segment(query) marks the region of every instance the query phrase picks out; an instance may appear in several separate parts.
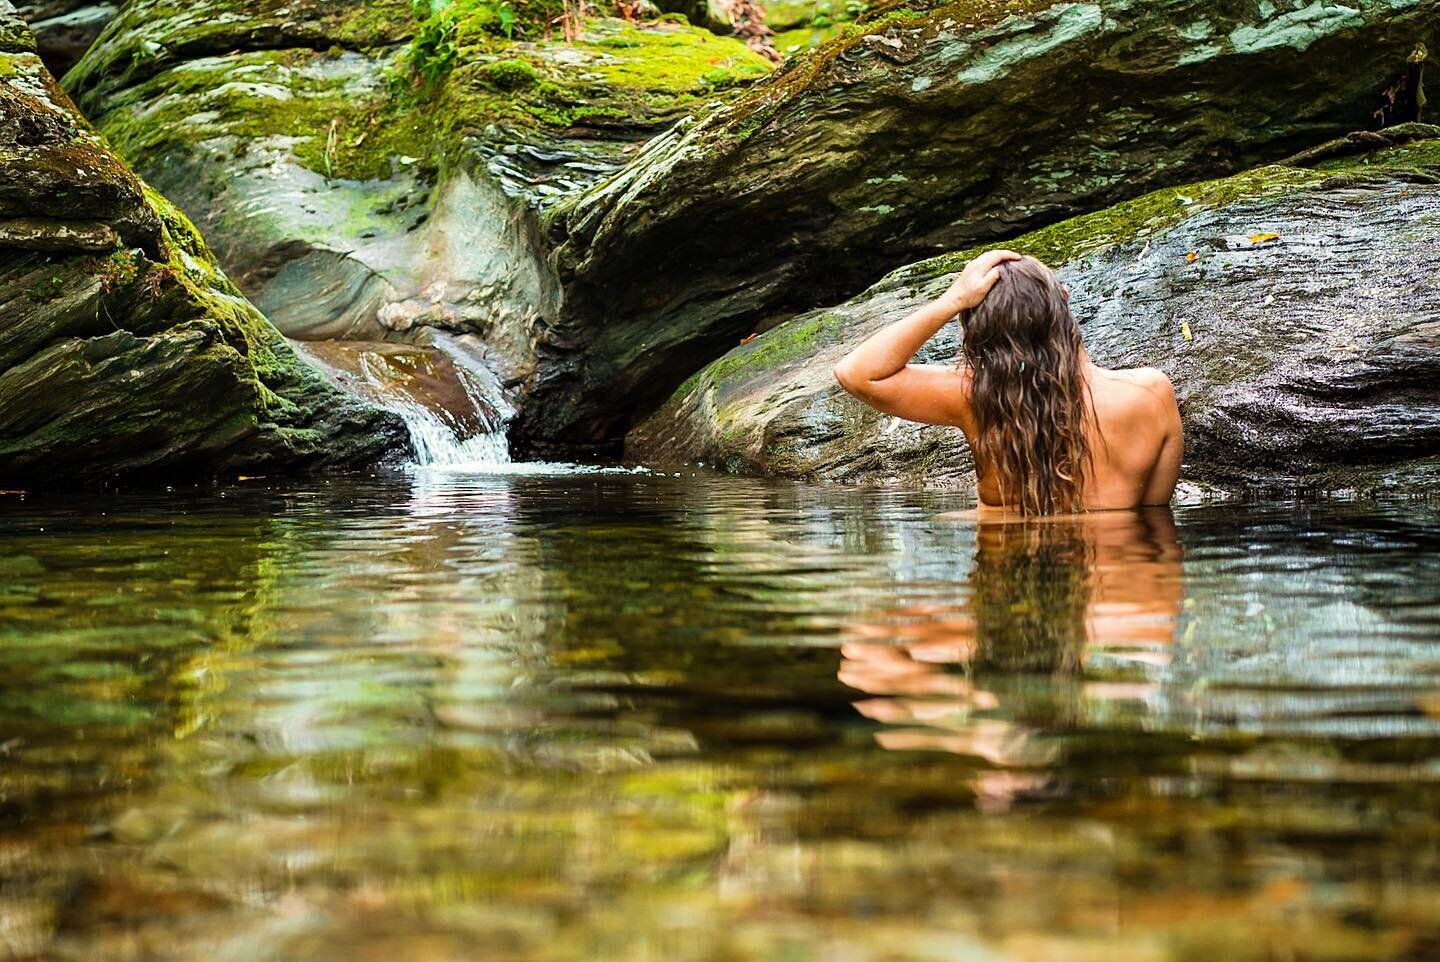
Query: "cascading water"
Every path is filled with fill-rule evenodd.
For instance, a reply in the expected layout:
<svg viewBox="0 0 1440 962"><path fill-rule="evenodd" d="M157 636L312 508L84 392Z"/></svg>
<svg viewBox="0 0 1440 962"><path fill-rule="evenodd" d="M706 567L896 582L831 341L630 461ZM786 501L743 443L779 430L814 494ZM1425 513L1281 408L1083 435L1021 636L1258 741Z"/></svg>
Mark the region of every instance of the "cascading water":
<svg viewBox="0 0 1440 962"><path fill-rule="evenodd" d="M410 433L417 468L480 470L499 468L511 464L505 427L514 410L504 399L497 377L465 348L446 336L435 334L428 345L420 346L372 342L328 341L299 343L295 347L310 361L325 370L343 386L401 417Z"/></svg>

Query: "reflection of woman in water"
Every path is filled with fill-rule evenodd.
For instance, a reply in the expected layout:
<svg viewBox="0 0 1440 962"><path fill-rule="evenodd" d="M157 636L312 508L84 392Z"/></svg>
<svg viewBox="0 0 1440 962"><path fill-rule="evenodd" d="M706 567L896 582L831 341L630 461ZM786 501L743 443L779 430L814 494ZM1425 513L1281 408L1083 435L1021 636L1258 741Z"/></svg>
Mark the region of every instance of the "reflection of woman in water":
<svg viewBox="0 0 1440 962"><path fill-rule="evenodd" d="M1068 304L1068 291L1046 265L1007 251L992 251L974 259L942 297L872 335L837 365L834 374L846 390L878 410L913 421L960 427L968 440L976 462L981 507L1002 508L1029 515L1168 504L1178 479L1184 441L1172 383L1157 369L1106 370L1090 363ZM963 360L959 367L910 364L915 353L957 314L963 326Z"/></svg>
<svg viewBox="0 0 1440 962"><path fill-rule="evenodd" d="M1045 519L977 517L977 550L966 597L951 610L905 608L883 612L849 628L853 640L843 645L839 680L874 697L855 704L862 714L888 724L912 727L883 730L876 738L890 749L937 748L982 757L1000 766L1033 765L1047 757L1029 738L1028 718L981 686L989 676L1014 673L1047 675L1082 699L1143 696L1153 683L1083 682L1086 663L1102 653L1109 664L1142 669L1167 663L1182 602L1181 553L1168 507Z"/></svg>

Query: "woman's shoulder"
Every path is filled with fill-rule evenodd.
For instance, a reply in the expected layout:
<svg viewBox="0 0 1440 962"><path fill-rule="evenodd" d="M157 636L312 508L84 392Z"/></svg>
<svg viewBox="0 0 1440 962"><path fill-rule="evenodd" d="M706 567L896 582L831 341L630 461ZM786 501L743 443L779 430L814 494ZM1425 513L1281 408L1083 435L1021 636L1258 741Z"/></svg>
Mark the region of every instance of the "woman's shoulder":
<svg viewBox="0 0 1440 962"><path fill-rule="evenodd" d="M1150 427L1165 425L1167 435L1180 420L1179 408L1173 384L1167 374L1161 369L1149 367L1104 371L1101 383L1093 385L1095 401L1103 419L1123 430L1128 430L1140 425Z"/></svg>
<svg viewBox="0 0 1440 962"><path fill-rule="evenodd" d="M1175 404L1175 390L1170 378L1163 370L1153 367L1142 367L1127 369L1101 369L1101 373L1107 381L1122 389L1130 389L1126 392L1142 392L1160 403Z"/></svg>

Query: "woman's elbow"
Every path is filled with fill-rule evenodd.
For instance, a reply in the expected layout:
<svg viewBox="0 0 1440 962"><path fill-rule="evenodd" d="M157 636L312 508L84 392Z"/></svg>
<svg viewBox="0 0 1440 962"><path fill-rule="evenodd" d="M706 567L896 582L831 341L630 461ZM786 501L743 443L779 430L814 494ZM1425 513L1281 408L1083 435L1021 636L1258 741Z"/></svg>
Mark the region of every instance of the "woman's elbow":
<svg viewBox="0 0 1440 962"><path fill-rule="evenodd" d="M832 370L834 378L847 393L857 397L862 396L865 380L855 372L851 363L851 358L847 356L837 363Z"/></svg>

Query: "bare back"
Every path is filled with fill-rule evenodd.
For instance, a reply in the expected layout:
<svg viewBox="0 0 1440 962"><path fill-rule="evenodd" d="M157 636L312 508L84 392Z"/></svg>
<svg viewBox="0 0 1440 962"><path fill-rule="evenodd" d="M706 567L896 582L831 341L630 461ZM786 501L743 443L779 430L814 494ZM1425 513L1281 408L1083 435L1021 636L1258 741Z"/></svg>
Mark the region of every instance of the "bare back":
<svg viewBox="0 0 1440 962"><path fill-rule="evenodd" d="M1178 479L1183 451L1183 433L1173 387L1165 373L1153 368L1106 370L1089 364L1086 371L1094 417L1088 432L1094 472L1087 479L1085 498L1086 510L1111 510L1169 503ZM977 427L968 405L969 376L963 370L953 383L962 397L955 418L973 448ZM978 493L983 506L1003 507L999 485L983 464L977 464Z"/></svg>

